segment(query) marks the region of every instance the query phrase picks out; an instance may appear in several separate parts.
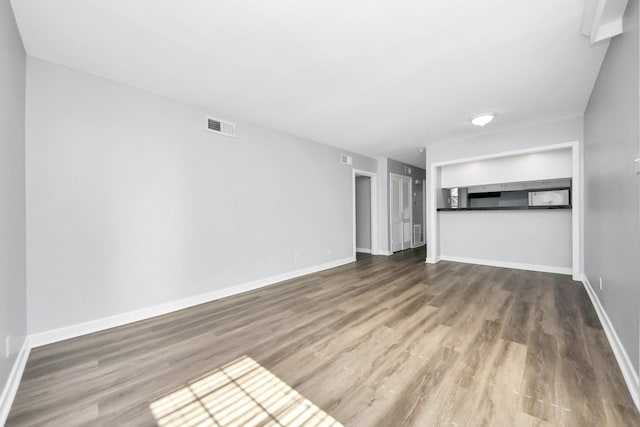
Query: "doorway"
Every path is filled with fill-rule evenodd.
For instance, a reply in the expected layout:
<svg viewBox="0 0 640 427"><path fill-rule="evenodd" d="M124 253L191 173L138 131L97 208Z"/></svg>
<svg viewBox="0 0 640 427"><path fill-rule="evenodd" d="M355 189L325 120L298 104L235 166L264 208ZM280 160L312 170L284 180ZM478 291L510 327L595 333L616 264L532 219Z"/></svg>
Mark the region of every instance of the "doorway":
<svg viewBox="0 0 640 427"><path fill-rule="evenodd" d="M411 248L412 244L412 197L411 184L412 180L410 177L396 174L390 174L390 217L391 239L391 250L394 252Z"/></svg>
<svg viewBox="0 0 640 427"><path fill-rule="evenodd" d="M371 254L371 186L370 184L371 178L367 176L356 176L356 252Z"/></svg>
<svg viewBox="0 0 640 427"><path fill-rule="evenodd" d="M377 174L369 172L353 169L353 256L355 257L357 252L378 255L378 242L377 190Z"/></svg>
<svg viewBox="0 0 640 427"><path fill-rule="evenodd" d="M426 246L427 238L427 225L426 227L427 221L427 189L426 180L422 180L422 210L423 220L422 225L423 223L422 232L422 243ZM425 257L426 259L426 252Z"/></svg>

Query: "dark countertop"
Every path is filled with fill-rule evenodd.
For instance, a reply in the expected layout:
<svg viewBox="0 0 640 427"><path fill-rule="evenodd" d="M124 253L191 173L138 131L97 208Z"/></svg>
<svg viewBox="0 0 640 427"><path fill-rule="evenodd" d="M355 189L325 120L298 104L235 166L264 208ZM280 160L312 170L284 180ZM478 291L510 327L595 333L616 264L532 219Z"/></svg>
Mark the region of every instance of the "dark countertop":
<svg viewBox="0 0 640 427"><path fill-rule="evenodd" d="M571 205L559 205L557 206L512 206L490 207L476 207L454 208L438 208L437 211L481 211L504 210L539 210L562 209L572 209Z"/></svg>

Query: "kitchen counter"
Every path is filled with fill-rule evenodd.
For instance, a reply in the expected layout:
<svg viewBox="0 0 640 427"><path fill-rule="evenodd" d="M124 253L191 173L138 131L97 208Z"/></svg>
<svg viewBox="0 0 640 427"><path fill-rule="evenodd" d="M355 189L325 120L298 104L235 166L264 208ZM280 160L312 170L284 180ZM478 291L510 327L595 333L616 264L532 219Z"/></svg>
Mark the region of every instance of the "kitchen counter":
<svg viewBox="0 0 640 427"><path fill-rule="evenodd" d="M572 209L552 207L552 209L545 208L519 209L500 208L496 209L481 208L453 209L437 212L439 248L439 255L445 259L475 261L532 266L536 266L543 270L570 273L572 264Z"/></svg>
<svg viewBox="0 0 640 427"><path fill-rule="evenodd" d="M511 210L534 210L567 209L571 209L571 205L559 205L557 206L507 206L485 207L474 207L452 208L438 208L437 211L489 211L496 210L500 211Z"/></svg>

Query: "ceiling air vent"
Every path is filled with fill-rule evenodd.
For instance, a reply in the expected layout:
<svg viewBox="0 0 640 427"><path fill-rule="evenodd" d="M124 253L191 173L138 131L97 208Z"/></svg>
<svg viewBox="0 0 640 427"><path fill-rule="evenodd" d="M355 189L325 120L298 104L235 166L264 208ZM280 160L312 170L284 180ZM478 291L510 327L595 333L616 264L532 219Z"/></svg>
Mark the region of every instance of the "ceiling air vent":
<svg viewBox="0 0 640 427"><path fill-rule="evenodd" d="M351 165L352 163L352 157L348 155L344 154L341 154L340 159L341 163Z"/></svg>
<svg viewBox="0 0 640 427"><path fill-rule="evenodd" d="M225 121L218 119L207 117L207 129L210 131L227 136L234 137L236 136L235 124Z"/></svg>

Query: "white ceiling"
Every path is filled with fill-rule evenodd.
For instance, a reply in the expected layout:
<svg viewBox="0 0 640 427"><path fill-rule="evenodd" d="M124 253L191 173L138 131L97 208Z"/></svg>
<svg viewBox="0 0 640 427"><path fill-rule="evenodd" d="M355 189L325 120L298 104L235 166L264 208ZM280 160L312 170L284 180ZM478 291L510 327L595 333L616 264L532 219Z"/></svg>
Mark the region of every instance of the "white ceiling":
<svg viewBox="0 0 640 427"><path fill-rule="evenodd" d="M260 123L302 137L373 156L385 156L424 166L424 156L418 148L437 141L462 138L528 123L583 114L608 43L592 45L580 32L584 0L483 0L392 0L270 0L13 0L13 5L27 54ZM469 125L468 117L487 110L499 113L497 119L484 130Z"/></svg>

